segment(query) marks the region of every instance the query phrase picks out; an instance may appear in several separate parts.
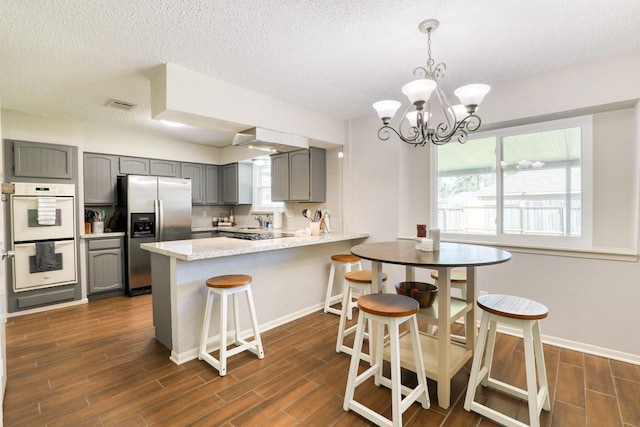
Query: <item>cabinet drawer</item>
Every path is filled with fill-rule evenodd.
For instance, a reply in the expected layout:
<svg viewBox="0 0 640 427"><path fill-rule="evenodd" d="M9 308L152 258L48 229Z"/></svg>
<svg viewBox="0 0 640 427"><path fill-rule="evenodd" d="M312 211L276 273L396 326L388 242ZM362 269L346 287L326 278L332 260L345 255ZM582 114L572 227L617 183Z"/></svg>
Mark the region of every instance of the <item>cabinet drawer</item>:
<svg viewBox="0 0 640 427"><path fill-rule="evenodd" d="M91 250L114 249L118 249L121 247L120 238L106 238L104 239L97 239L88 241L88 249Z"/></svg>

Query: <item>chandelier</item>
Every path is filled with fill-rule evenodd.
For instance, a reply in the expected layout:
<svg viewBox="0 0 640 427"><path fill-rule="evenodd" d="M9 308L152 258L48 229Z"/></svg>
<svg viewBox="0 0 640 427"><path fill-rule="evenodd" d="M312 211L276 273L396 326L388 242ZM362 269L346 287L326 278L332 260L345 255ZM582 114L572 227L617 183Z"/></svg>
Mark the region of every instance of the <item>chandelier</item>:
<svg viewBox="0 0 640 427"><path fill-rule="evenodd" d="M453 92L462 104L451 105L437 82L443 78L446 67L446 63L440 63L436 65L431 53L431 34L439 27L439 21L435 19L429 19L420 23L418 27L421 32L427 34L428 42L428 59L425 67L417 67L413 73L416 79L404 85L401 90L408 98L411 104L406 110L397 130L388 125L401 105L399 101L391 100L376 101L373 105L384 125L378 130L378 137L382 140L389 140L391 130L403 141L414 146L423 146L429 142L438 145L446 144L453 139L460 143L466 142L468 133L475 131L480 127L481 119L475 114L484 97L490 90L490 86L483 84L471 84L460 87ZM445 119L434 127L432 121L432 103L429 99L434 91ZM409 112L412 107L416 108Z"/></svg>

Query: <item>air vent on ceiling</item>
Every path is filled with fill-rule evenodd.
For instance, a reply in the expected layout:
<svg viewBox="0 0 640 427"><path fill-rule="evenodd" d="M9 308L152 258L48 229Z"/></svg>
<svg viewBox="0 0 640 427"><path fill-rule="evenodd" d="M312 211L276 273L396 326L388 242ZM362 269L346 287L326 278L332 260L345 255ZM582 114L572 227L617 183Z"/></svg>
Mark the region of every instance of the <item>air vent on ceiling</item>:
<svg viewBox="0 0 640 427"><path fill-rule="evenodd" d="M126 110L131 110L133 109L138 105L124 101L112 99L107 103L107 107L111 107Z"/></svg>

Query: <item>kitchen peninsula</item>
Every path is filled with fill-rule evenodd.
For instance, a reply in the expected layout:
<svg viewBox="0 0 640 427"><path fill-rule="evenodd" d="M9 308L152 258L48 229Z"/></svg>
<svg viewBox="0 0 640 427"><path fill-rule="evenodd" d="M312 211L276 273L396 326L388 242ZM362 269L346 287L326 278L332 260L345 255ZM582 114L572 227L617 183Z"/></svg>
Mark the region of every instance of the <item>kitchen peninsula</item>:
<svg viewBox="0 0 640 427"><path fill-rule="evenodd" d="M321 308L328 277L330 255L337 253L349 253L351 247L360 243L368 237L368 233L333 233L316 236L292 237L258 240L245 240L223 237L142 244L141 248L151 252L153 315L156 339L171 350L171 360L178 365L196 358L199 344L206 291L205 280L210 277L227 274L247 274L253 277L252 288L260 330L264 331L296 319ZM240 313L240 331L249 330L249 317L247 313ZM220 332L213 328L212 337Z"/></svg>

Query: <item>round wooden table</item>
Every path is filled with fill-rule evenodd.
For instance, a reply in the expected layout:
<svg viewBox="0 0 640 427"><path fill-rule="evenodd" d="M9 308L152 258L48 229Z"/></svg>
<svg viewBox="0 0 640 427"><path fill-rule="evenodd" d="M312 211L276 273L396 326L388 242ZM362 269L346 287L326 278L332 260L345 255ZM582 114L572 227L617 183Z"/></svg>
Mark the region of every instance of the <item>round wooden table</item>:
<svg viewBox="0 0 640 427"><path fill-rule="evenodd" d="M506 251L486 246L441 242L439 251L425 252L415 249L415 242L411 240L399 240L399 241L359 244L351 249L352 254L372 262L372 288L382 292L382 265L386 263L406 266L406 281L415 281L415 267L438 270L438 282L439 288L436 305L420 311L427 321L438 325L437 337L421 336L422 349L425 354L425 372L428 377L438 382L438 405L445 409L450 406L451 379L473 355L477 332L475 327L477 291L475 267L498 264L510 260L511 254ZM467 267L467 290L466 301L451 298L451 271L452 267ZM461 316L465 316L466 342L464 346L451 341L451 324ZM410 358L401 362L402 366L408 369L416 369Z"/></svg>

